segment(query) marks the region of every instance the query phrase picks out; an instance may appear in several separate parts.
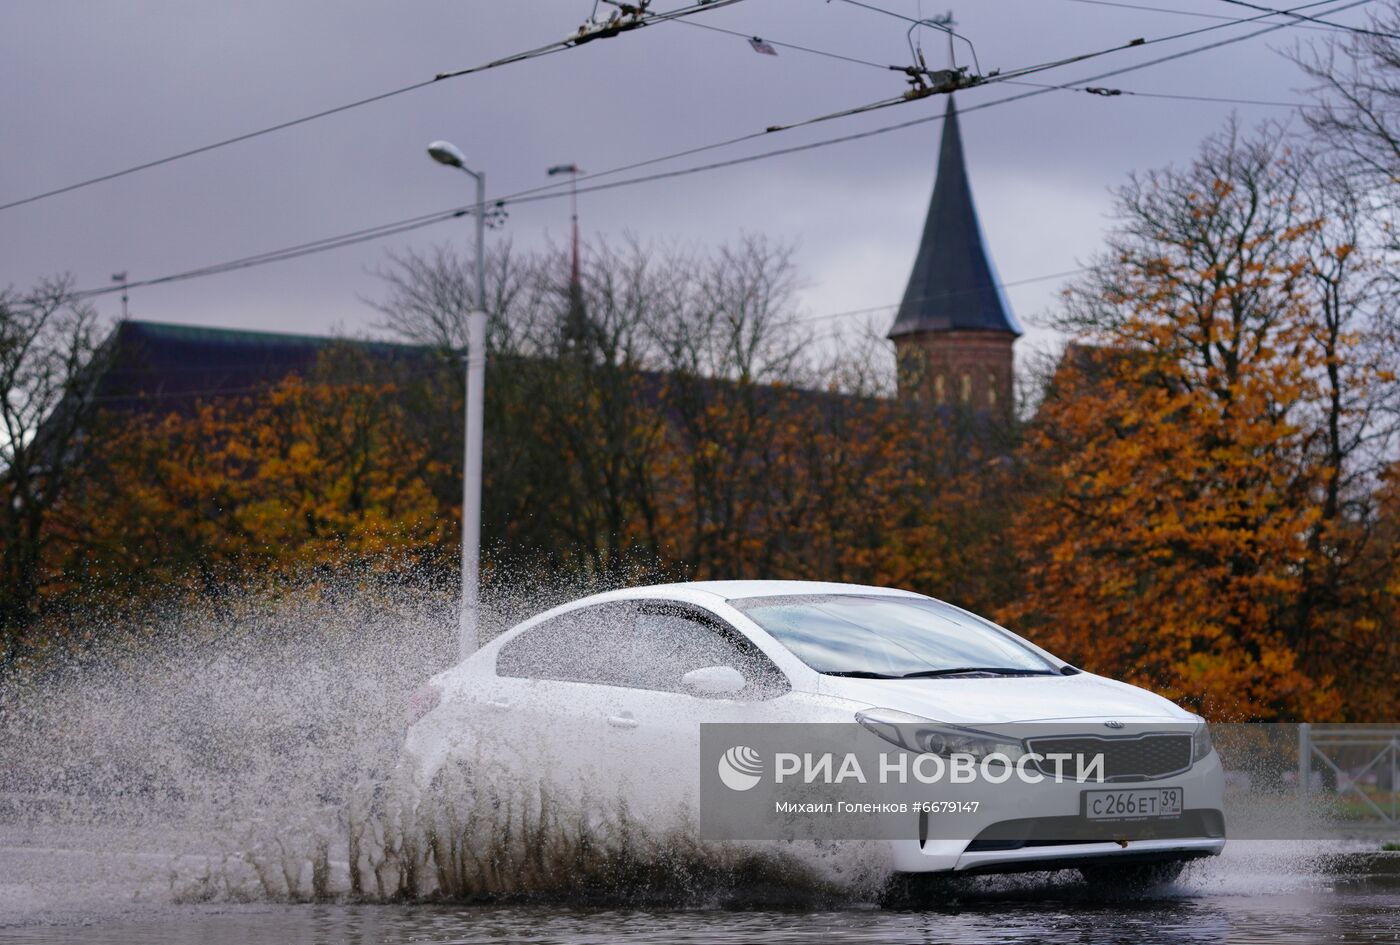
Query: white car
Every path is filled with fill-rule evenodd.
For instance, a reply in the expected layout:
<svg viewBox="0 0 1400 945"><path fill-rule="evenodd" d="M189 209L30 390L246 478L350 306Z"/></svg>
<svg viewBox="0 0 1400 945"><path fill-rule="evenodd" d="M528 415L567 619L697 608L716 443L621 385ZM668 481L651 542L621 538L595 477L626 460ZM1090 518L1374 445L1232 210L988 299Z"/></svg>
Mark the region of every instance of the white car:
<svg viewBox="0 0 1400 945"><path fill-rule="evenodd" d="M1219 854L1224 845L1223 774L1203 720L1148 691L1077 669L1003 628L954 606L911 592L859 585L781 581L717 581L642 587L590 596L530 618L431 680L416 696L400 765L420 793L454 763L510 781L538 778L575 787L576 799L618 798L641 824L660 824L680 812L694 823L702 780L700 727L704 723L857 723L892 748L934 753L995 751L1039 759L1057 746L1091 747L1104 758L1089 781L1074 773L1003 784L989 800L986 785L938 785L937 798L957 811L956 831L930 830L927 810L905 817L903 835L882 838L888 867L900 873L976 873L1077 868L1090 880L1140 885L1173 879L1187 860Z"/></svg>

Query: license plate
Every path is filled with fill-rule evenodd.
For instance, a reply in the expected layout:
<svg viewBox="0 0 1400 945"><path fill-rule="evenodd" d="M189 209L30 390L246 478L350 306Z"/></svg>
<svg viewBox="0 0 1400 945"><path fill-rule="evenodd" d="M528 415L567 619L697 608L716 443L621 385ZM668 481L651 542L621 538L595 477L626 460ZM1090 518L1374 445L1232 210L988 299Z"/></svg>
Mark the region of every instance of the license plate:
<svg viewBox="0 0 1400 945"><path fill-rule="evenodd" d="M1183 809L1184 793L1182 788L1154 788L1148 789L1097 790L1083 792L1084 817L1092 821L1115 821L1149 819L1153 818L1168 819L1180 817Z"/></svg>

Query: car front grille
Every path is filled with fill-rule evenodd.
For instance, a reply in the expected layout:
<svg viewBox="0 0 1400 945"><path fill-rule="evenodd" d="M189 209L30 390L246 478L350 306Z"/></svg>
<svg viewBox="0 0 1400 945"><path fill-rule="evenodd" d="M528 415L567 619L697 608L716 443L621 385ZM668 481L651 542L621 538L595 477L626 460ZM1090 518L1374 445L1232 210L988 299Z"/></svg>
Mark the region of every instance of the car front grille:
<svg viewBox="0 0 1400 945"><path fill-rule="evenodd" d="M1061 769L1066 777L1076 778L1080 756L1088 764L1098 753L1103 755L1103 779L1110 782L1138 781L1166 777L1189 769L1192 762L1192 737L1186 733L1151 733L1135 736L1112 737L1090 736L1045 737L1029 739L1027 744L1031 751L1044 758L1052 754L1066 754L1072 756ZM1056 769L1052 762L1042 761L1038 764L1043 774L1053 775Z"/></svg>

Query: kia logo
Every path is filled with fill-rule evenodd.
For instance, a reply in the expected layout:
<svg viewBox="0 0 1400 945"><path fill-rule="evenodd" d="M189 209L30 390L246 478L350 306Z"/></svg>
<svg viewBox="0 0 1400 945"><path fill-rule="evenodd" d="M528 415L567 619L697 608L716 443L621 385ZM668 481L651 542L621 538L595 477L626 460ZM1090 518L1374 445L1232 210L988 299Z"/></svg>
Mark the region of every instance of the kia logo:
<svg viewBox="0 0 1400 945"><path fill-rule="evenodd" d="M1119 721L1113 720L1104 722L1105 727L1112 729L1122 729L1125 723Z"/></svg>

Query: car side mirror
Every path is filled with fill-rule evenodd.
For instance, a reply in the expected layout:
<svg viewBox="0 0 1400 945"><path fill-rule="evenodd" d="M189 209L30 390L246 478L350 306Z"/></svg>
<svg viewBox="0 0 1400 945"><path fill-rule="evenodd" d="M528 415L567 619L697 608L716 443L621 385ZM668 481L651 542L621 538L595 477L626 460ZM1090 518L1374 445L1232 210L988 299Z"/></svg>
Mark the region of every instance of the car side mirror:
<svg viewBox="0 0 1400 945"><path fill-rule="evenodd" d="M743 689L747 683L742 673L730 666L711 666L693 670L684 674L681 678L682 686L693 695L708 696L730 695Z"/></svg>

